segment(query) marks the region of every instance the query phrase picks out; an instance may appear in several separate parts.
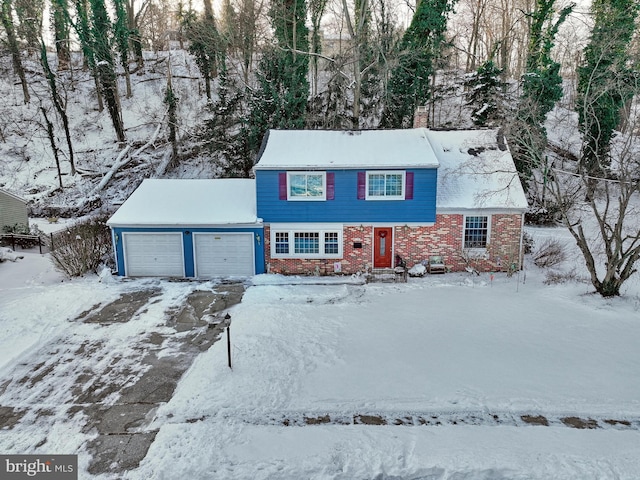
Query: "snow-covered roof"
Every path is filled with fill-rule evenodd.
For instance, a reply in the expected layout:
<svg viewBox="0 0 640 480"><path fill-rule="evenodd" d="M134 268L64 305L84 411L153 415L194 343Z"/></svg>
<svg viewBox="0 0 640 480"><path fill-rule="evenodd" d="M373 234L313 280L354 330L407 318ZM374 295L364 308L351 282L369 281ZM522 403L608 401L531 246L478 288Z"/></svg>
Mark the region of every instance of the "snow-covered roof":
<svg viewBox="0 0 640 480"><path fill-rule="evenodd" d="M142 183L107 222L111 226L199 226L245 224L253 224L257 222L255 180L249 179L146 179Z"/></svg>
<svg viewBox="0 0 640 480"><path fill-rule="evenodd" d="M476 130L436 131L428 130L427 135L440 164L438 171L437 198L436 204L438 211L468 209L507 209L526 210L528 203L509 149L497 130Z"/></svg>
<svg viewBox="0 0 640 480"><path fill-rule="evenodd" d="M430 168L438 168L438 160L427 138L427 130L422 128L416 129L347 131L313 130L269 130L267 137L255 169L274 169L379 168L397 168L401 167Z"/></svg>
<svg viewBox="0 0 640 480"><path fill-rule="evenodd" d="M3 194L14 199L26 204L27 202L26 200L19 196L6 190L0 188L0 194Z"/></svg>

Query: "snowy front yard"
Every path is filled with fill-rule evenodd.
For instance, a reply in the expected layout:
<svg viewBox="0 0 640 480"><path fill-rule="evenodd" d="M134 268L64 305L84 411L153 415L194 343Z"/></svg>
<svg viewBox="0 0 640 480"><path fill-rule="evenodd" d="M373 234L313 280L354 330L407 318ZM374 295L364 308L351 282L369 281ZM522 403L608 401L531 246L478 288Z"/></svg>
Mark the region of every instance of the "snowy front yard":
<svg viewBox="0 0 640 480"><path fill-rule="evenodd" d="M640 387L637 377L640 366L640 327L637 298L604 301L586 293L588 285L545 286L532 274L524 285L503 275L475 277L449 274L412 280L408 284L360 285L277 285L284 277L258 276L240 304L232 310L233 370L229 370L223 341L201 356L183 379L172 401L158 411L155 423L161 429L144 463L127 478L355 479L391 478L468 479L637 478L640 473ZM597 421L598 429L580 430L567 427L562 420L573 416ZM525 416L546 418L551 426L534 426L521 420Z"/></svg>
<svg viewBox="0 0 640 480"><path fill-rule="evenodd" d="M199 356L182 379L171 401L162 406L144 429L159 431L140 467L125 474L127 480L173 479L487 479L637 479L640 475L640 303L637 280L623 298L604 300L590 293L590 285L575 282L544 286L542 273L532 268L520 276L451 274L412 279L406 284L323 283L323 278L294 279L273 275L255 276L241 304L230 309L233 370L228 369L225 338ZM73 334L77 326L67 322L82 310L139 286L140 281L85 279L61 282L52 270L21 278L16 272L21 260L0 273L0 348L0 372L5 375L48 337ZM0 432L0 451L7 453L49 453L52 445L74 447L80 458L80 478L94 478L82 470L86 433L72 441L73 425L49 431L47 443L33 451L18 451L21 425ZM160 280L167 297L153 308L159 315L197 282L166 284ZM572 416L596 428L578 429L567 426ZM129 325L130 332L145 325Z"/></svg>

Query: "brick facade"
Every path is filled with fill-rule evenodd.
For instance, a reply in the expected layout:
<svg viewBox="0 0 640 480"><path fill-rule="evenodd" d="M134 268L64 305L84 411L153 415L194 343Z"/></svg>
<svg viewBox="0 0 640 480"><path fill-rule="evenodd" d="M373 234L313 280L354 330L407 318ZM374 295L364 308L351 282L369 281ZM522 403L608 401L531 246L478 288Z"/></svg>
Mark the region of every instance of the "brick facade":
<svg viewBox="0 0 640 480"><path fill-rule="evenodd" d="M447 266L453 271L462 271L468 266L481 271L507 271L511 264L521 265L520 251L522 228L522 214L493 214L490 219L490 238L485 253L474 256L464 252L463 243L464 214L438 214L436 224L432 226L420 227L399 225L394 227L394 255L400 255L407 263L409 267L424 260L430 255L443 255ZM340 273L351 274L370 271L373 263L372 241L373 235L373 225L349 226L345 225L343 231L343 258L327 259L272 259L270 255L270 227L265 225L265 260L268 272L274 273L308 275L326 275L336 273L336 264L339 263Z"/></svg>

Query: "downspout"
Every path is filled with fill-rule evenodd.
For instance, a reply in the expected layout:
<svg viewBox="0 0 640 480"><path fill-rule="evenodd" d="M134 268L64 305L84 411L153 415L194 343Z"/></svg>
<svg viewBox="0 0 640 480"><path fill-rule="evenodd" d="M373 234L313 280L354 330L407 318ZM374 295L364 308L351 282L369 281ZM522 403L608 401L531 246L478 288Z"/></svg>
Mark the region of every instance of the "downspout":
<svg viewBox="0 0 640 480"><path fill-rule="evenodd" d="M519 256L520 270L524 270L524 232L525 216L524 212L522 213L521 214L521 224L520 245L520 252Z"/></svg>

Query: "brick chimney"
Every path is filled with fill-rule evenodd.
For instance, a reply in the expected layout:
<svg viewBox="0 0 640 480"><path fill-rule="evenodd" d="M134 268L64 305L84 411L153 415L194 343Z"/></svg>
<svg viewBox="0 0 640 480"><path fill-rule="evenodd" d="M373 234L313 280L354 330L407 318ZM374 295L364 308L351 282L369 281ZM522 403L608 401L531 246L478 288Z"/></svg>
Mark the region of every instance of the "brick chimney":
<svg viewBox="0 0 640 480"><path fill-rule="evenodd" d="M428 128L428 123L429 117L428 119L429 114L427 106L418 106L414 114L414 118L413 125L414 128Z"/></svg>

